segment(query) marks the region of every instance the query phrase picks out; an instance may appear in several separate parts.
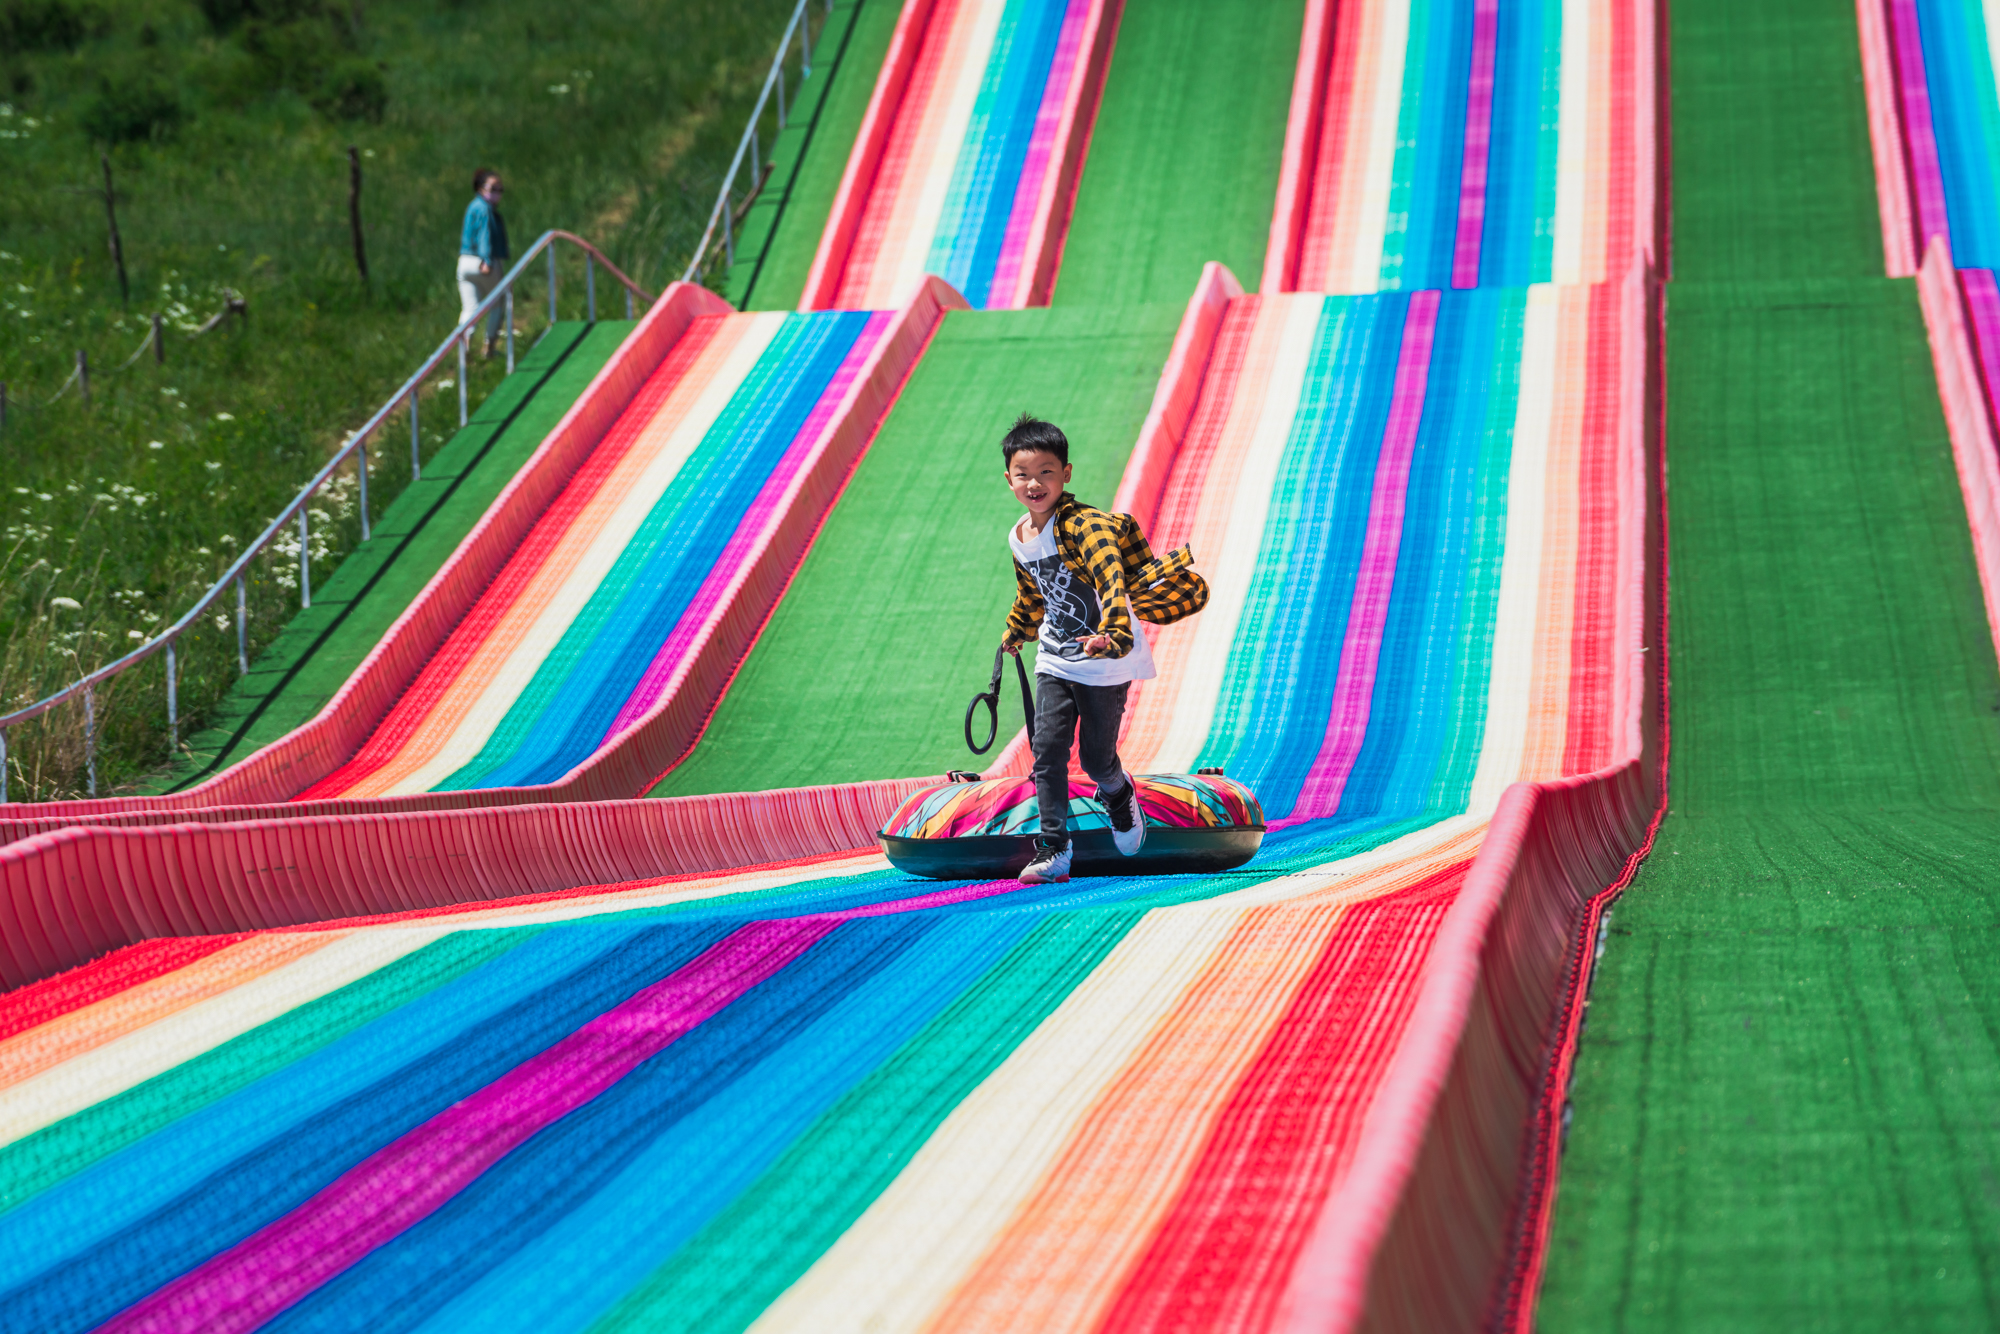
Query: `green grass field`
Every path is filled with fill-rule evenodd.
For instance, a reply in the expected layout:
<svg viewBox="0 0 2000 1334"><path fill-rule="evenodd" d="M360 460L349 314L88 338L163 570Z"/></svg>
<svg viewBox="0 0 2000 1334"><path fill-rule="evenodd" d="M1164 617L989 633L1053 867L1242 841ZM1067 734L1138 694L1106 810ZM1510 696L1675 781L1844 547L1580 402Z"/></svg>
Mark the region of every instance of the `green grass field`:
<svg viewBox="0 0 2000 1334"><path fill-rule="evenodd" d="M782 0L680 0L663 7L618 0L560 13L518 0L423 0L391 6L293 0L0 0L0 373L9 401L0 460L0 700L13 708L124 652L175 618L457 321L452 268L472 168L488 164L506 175L506 213L516 255L549 226L587 235L652 292L679 275L696 241L791 6ZM166 759L163 667L151 662L100 697L101 792L132 784ZM10 797L74 796L82 786L82 710L69 706L9 735ZM184 643L181 679L184 736L203 727L235 678L235 629L221 620ZM252 579L253 646L268 645L297 607L296 544ZM351 475L314 515L315 584L327 578L360 536ZM409 480L407 418L398 418L375 453L370 508L379 516ZM369 284L359 280L348 227L348 145L361 151ZM456 430L454 373L445 371L426 400L425 451L437 451ZM110 156L131 297L123 301L109 250L100 157ZM516 308L524 352L547 327L546 284L537 276ZM167 357L122 368L158 313L166 317ZM188 333L223 304L225 290L242 294L249 314L195 340ZM564 261L561 317L583 316L580 264ZM88 405L74 387L51 404L82 349L93 371ZM500 366L474 366L474 404L500 382ZM600 281L605 315L624 314L613 287Z"/></svg>

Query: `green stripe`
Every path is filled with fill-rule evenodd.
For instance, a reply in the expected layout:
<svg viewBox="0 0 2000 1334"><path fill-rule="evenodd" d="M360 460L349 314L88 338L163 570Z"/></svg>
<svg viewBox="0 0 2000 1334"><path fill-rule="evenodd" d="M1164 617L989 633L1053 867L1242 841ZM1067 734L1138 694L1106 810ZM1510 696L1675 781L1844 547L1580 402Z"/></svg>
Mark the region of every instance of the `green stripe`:
<svg viewBox="0 0 2000 1334"><path fill-rule="evenodd" d="M369 1022L448 983L539 933L539 927L454 933L329 994L290 1011L174 1068L0 1149L0 1210L11 1209L167 1124L186 1117L348 1035Z"/></svg>
<svg viewBox="0 0 2000 1334"><path fill-rule="evenodd" d="M933 1135L943 1120L1057 1008L1139 921L1136 910L1058 915L1043 923L945 1011L814 1123L748 1190L590 1329L601 1331L643 1329L651 1333L742 1330L846 1232Z"/></svg>
<svg viewBox="0 0 2000 1334"><path fill-rule="evenodd" d="M1411 0L1403 77L1378 282L1381 291L1405 287L1402 277L1406 255L1420 136L1423 131L1423 93L1432 38L1430 0Z"/></svg>

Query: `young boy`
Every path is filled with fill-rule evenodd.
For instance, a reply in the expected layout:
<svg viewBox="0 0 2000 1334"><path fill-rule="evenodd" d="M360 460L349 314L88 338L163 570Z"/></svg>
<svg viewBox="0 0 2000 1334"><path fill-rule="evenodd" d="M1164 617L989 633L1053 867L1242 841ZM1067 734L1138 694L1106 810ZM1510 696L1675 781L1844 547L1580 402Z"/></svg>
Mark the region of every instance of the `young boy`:
<svg viewBox="0 0 2000 1334"><path fill-rule="evenodd" d="M1038 641L1036 712L1031 735L1040 823L1034 858L1018 877L1026 885L1068 881L1072 859L1068 833L1068 770L1072 732L1078 732L1081 767L1093 781L1110 817L1115 845L1124 856L1137 853L1145 838L1144 819L1130 775L1124 771L1116 746L1129 683L1156 675L1147 642L1132 624L1134 616L1162 625L1192 615L1204 606L1210 595L1185 546L1156 560L1132 516L1112 514L1084 505L1065 490L1071 476L1067 440L1060 428L1023 413L1001 442L1007 483L1028 513L1010 531L1018 594L1007 617L1003 648L1016 655L1032 637Z"/></svg>

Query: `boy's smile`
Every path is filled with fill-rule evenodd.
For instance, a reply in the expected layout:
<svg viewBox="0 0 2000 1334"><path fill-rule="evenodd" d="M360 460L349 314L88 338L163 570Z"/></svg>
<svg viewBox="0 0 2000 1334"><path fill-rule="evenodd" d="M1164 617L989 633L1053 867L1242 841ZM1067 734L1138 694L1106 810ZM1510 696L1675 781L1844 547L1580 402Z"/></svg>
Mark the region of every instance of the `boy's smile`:
<svg viewBox="0 0 2000 1334"><path fill-rule="evenodd" d="M1029 512L1028 518L1030 531L1038 532L1045 527L1071 476L1071 466L1059 461L1053 453L1037 449L1017 451L1009 461L1006 472L1007 481L1015 496Z"/></svg>

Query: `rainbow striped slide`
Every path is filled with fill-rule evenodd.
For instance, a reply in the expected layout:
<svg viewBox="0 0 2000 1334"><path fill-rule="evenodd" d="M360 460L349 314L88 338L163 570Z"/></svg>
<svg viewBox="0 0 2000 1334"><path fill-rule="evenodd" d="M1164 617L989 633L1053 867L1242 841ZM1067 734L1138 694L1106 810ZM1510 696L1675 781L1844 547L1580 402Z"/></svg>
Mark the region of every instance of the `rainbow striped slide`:
<svg viewBox="0 0 2000 1334"><path fill-rule="evenodd" d="M837 408L889 325L889 312L709 315L697 320L437 654L352 759L296 799L363 798L422 792L554 783L615 740L660 700L705 639L710 620L798 471L831 425Z"/></svg>
<svg viewBox="0 0 2000 1334"><path fill-rule="evenodd" d="M1489 0L1311 0L1295 83L1282 180L1261 290L1345 293L1617 280L1632 254L1651 249L1653 230L1653 7L1635 0L1564 0L1518 5Z"/></svg>
<svg viewBox="0 0 2000 1334"><path fill-rule="evenodd" d="M808 279L800 309L878 309L902 305L928 273L942 277L979 310L1046 303L1119 13L1121 0L907 0Z"/></svg>
<svg viewBox="0 0 2000 1334"><path fill-rule="evenodd" d="M1043 887L915 882L862 853L287 931L148 943L0 998L0 1327L28 1329L1037 1330L1272 1327L1305 1269L1354 1228L1357 1153L1466 869L1504 786L1598 769L1619 753L1611 721L1638 663L1618 555L1645 517L1631 434L1644 381L1633 284L1236 299L1226 306L1186 432L1161 480L1157 527L1166 542L1194 541L1215 592L1209 611L1155 639L1162 674L1141 693L1127 739L1133 768L1222 764L1261 795L1275 826L1257 863L1226 876L1110 879Z"/></svg>

